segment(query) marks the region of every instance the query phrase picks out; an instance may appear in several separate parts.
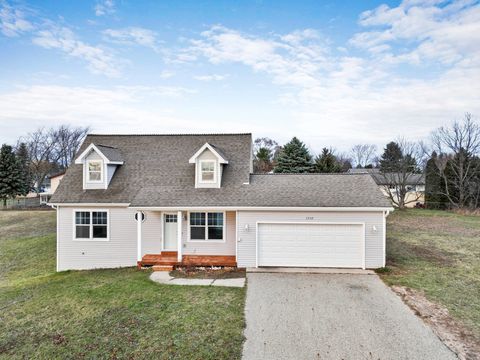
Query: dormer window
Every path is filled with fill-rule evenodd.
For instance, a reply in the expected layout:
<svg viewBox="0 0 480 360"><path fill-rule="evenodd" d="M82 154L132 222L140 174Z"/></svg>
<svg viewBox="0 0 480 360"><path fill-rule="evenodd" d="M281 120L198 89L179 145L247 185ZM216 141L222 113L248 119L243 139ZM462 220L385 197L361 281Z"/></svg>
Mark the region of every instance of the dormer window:
<svg viewBox="0 0 480 360"><path fill-rule="evenodd" d="M216 161L204 160L200 161L201 169L201 177L200 181L203 183L215 183L216 181L216 175L215 177L216 171Z"/></svg>
<svg viewBox="0 0 480 360"><path fill-rule="evenodd" d="M213 144L205 143L189 160L189 164L195 164L195 188L221 188L223 169L229 163L222 150Z"/></svg>
<svg viewBox="0 0 480 360"><path fill-rule="evenodd" d="M123 159L118 149L109 146L91 143L75 160L75 164L83 165L83 190L107 189L118 167L124 164Z"/></svg>
<svg viewBox="0 0 480 360"><path fill-rule="evenodd" d="M102 167L103 169L102 162L103 161L97 160L89 160L87 163L88 170L87 179L88 182L103 182L103 174Z"/></svg>

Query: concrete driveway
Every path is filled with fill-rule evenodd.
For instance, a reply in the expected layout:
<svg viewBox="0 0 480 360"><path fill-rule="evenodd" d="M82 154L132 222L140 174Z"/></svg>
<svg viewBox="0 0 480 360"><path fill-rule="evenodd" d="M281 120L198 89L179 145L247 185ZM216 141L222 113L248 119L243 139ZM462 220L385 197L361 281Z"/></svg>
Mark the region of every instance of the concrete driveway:
<svg viewBox="0 0 480 360"><path fill-rule="evenodd" d="M246 339L243 352L244 359L383 359L453 359L457 358L436 336L376 275L317 274L267 273L247 273L246 326L245 333Z"/></svg>

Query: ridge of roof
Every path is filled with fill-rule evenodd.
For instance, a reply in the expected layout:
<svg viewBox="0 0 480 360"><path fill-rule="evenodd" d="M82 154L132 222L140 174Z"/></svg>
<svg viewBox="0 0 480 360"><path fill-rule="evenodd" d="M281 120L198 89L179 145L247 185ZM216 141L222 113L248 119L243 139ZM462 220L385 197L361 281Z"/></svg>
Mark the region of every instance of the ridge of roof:
<svg viewBox="0 0 480 360"><path fill-rule="evenodd" d="M364 176L366 175L371 176L371 174L367 173L349 173L345 172L343 173L254 173L250 174L255 176L259 175L272 176L292 176L296 175L305 176L357 176Z"/></svg>
<svg viewBox="0 0 480 360"><path fill-rule="evenodd" d="M139 136L137 137L146 136L239 136L252 135L252 133L186 133L182 134L182 133L160 134L156 133L142 134L97 134L92 133L90 134L86 135L90 137L93 136L105 136L109 137L110 136L126 137L130 137Z"/></svg>
<svg viewBox="0 0 480 360"><path fill-rule="evenodd" d="M100 146L106 148L114 149L118 149L119 148L107 145L99 144L95 144L96 146Z"/></svg>

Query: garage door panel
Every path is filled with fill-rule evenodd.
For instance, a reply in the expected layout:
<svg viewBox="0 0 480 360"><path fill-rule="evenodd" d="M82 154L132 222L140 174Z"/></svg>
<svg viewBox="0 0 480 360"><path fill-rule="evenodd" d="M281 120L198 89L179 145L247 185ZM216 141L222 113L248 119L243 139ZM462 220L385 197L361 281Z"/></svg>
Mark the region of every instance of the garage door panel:
<svg viewBox="0 0 480 360"><path fill-rule="evenodd" d="M363 267L363 226L359 224L303 224L281 223L260 223L258 227L258 266L293 266L316 267Z"/></svg>

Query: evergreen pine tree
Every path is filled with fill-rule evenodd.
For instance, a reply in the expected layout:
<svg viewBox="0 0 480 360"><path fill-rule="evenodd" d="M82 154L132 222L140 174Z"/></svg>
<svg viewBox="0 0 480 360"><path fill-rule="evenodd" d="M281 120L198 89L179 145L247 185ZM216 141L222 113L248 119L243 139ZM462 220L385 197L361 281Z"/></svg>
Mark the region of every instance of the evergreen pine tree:
<svg viewBox="0 0 480 360"><path fill-rule="evenodd" d="M317 156L315 160L315 172L322 173L336 173L342 171L342 164L340 164L334 154L327 148L322 148L322 154Z"/></svg>
<svg viewBox="0 0 480 360"><path fill-rule="evenodd" d="M0 199L5 207L8 198L12 198L23 193L24 189L24 185L22 181L22 173L21 166L13 151L11 146L4 144L0 150Z"/></svg>
<svg viewBox="0 0 480 360"><path fill-rule="evenodd" d="M32 177L31 173L30 168L29 156L27 147L25 143L20 143L16 151L16 156L21 168L22 189L21 195L27 195L31 189L32 181Z"/></svg>
<svg viewBox="0 0 480 360"><path fill-rule="evenodd" d="M445 190L445 185L443 180L440 174L436 164L438 157L437 153L433 152L430 159L427 161L425 173L425 203L428 208L437 209L444 209L449 201L444 194Z"/></svg>
<svg viewBox="0 0 480 360"><path fill-rule="evenodd" d="M394 172L398 171L399 164L403 158L403 154L401 148L397 143L392 141L386 145L384 152L381 157L380 163L380 167L381 171L386 173L389 172Z"/></svg>
<svg viewBox="0 0 480 360"><path fill-rule="evenodd" d="M307 173L312 172L313 168L312 157L309 152L304 143L297 138L295 136L290 142L284 145L278 156L276 160L276 164L274 170L275 173Z"/></svg>
<svg viewBox="0 0 480 360"><path fill-rule="evenodd" d="M271 171L273 166L272 163L272 159L273 155L271 150L269 148L265 147L260 147L255 155L254 166L256 172L265 173L267 173Z"/></svg>

